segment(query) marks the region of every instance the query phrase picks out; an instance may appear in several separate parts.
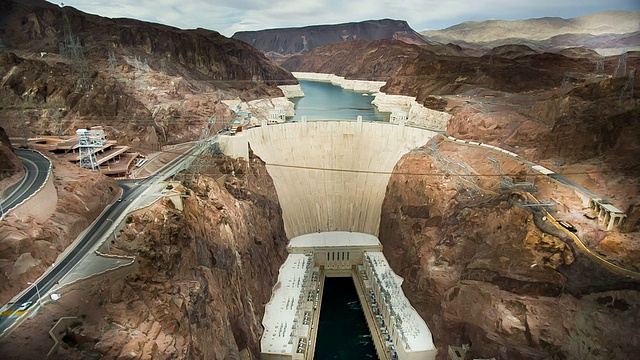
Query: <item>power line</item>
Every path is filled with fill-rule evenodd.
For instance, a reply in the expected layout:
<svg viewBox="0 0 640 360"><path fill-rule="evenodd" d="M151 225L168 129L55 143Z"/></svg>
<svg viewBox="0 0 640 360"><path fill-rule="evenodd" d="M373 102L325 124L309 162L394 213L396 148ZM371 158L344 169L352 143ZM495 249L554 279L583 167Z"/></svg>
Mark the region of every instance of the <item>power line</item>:
<svg viewBox="0 0 640 360"><path fill-rule="evenodd" d="M502 174L490 173L458 174L445 174L434 172L402 172L350 169L296 165L273 163L265 163L266 166L307 170L314 170L329 171L351 173L359 173L385 175L421 176L434 177L448 177L453 176L476 177L481 177L526 176L547 177L549 176L541 173L506 173ZM582 171L557 173L553 173L565 176L570 175L581 175L618 173L618 171L614 170L604 171L598 170L596 171ZM167 150L154 151L158 153L171 154L178 156L183 155L186 157L198 157L201 155L185 154L182 152ZM138 149L153 151L155 149L143 147L135 147ZM25 170L28 171L34 171L38 172L40 170Z"/></svg>

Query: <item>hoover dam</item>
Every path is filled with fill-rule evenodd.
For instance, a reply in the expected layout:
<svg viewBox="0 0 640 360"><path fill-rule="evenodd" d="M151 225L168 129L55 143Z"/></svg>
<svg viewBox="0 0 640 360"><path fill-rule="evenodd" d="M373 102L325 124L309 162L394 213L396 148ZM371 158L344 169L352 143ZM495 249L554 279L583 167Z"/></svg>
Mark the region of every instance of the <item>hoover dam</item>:
<svg viewBox="0 0 640 360"><path fill-rule="evenodd" d="M360 298L379 359L434 359L437 353L429 328L401 292L402 279L392 271L382 253L382 246L377 238L380 224L381 209L390 175L396 164L404 154L427 143L437 132L385 122L364 122L360 116L356 121L304 121L257 127L223 139L226 155L248 159L249 148L265 162L267 170L274 181L282 211L286 234L289 240L289 257L280 269L278 280L263 319L265 330L261 343L262 359L312 359L322 298L324 277L352 277Z"/></svg>

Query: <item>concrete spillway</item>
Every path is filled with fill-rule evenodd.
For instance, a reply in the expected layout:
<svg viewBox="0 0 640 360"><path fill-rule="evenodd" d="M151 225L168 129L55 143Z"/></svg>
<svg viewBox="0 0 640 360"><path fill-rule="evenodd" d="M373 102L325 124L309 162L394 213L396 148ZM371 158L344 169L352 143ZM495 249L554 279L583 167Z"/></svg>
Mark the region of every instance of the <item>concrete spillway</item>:
<svg viewBox="0 0 640 360"><path fill-rule="evenodd" d="M316 232L337 231L351 231L378 235L381 208L390 174L399 159L412 149L423 145L437 133L432 131L379 122L345 121L314 121L279 124L250 129L230 140L227 148L231 155L242 156L238 152L246 148L247 141L254 152L266 162L268 171L274 182L282 209L285 228L288 238Z"/></svg>

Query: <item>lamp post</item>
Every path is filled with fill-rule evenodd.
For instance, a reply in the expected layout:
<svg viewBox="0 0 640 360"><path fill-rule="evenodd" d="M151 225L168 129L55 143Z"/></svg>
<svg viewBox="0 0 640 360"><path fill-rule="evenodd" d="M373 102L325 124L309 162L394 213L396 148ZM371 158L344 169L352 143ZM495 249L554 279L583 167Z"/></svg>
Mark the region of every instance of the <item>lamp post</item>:
<svg viewBox="0 0 640 360"><path fill-rule="evenodd" d="M106 246L106 251L109 252L110 252L110 246L109 235L113 235L113 240L115 241L116 236L115 235L115 228L107 237L106 242L105 240ZM109 218L108 218L104 221L111 221L111 226L113 226L115 224L113 220Z"/></svg>
<svg viewBox="0 0 640 360"><path fill-rule="evenodd" d="M40 306L41 298L39 290L37 283L33 282L28 282L29 285L34 285L36 289L38 297L38 303Z"/></svg>
<svg viewBox="0 0 640 360"><path fill-rule="evenodd" d="M41 305L41 298L39 290L39 288L36 282L28 282L29 285L33 285L35 286L38 297L38 305L35 311L36 312L30 313L32 314L28 317L31 318L38 312L38 311Z"/></svg>

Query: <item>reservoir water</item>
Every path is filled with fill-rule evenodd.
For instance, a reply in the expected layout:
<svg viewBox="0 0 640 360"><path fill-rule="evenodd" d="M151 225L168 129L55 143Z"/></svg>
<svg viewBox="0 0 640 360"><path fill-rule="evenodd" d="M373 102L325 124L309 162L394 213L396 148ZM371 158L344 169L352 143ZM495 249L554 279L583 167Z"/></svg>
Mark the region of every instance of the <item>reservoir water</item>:
<svg viewBox="0 0 640 360"><path fill-rule="evenodd" d="M333 359L338 360L378 359L373 343L353 281L349 276L344 278L326 278L323 295L314 359L319 360ZM306 97L293 99L295 105L296 115L293 120L298 121L305 115L309 121L316 120L356 120L358 115L362 116L363 120L376 121L389 121L389 113L378 112L371 103L373 96L343 89L330 83L307 81L299 81Z"/></svg>
<svg viewBox="0 0 640 360"><path fill-rule="evenodd" d="M326 278L323 293L323 297L318 330L316 350L314 356L314 360L325 360L329 359L342 360L378 359L352 278L347 277L339 278Z"/></svg>
<svg viewBox="0 0 640 360"><path fill-rule="evenodd" d="M330 83L299 80L306 97L291 99L295 106L296 115L291 119L297 121L301 120L302 116L306 116L308 120L356 120L358 114L362 116L363 120L376 121L389 121L390 113L380 112L370 103L375 98L369 94L365 96L361 93L343 89Z"/></svg>

